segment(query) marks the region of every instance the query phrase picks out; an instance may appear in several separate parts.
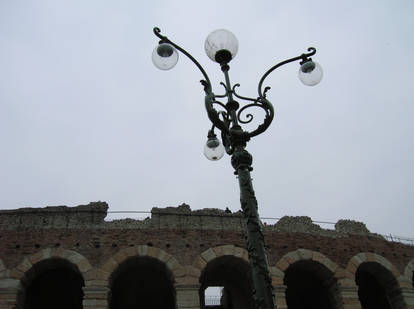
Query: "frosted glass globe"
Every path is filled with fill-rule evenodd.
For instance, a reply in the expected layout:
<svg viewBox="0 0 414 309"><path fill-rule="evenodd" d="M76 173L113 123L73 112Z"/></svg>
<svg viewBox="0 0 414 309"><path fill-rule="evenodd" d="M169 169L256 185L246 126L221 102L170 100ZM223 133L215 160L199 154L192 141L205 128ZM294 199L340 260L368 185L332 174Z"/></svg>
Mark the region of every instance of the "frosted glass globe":
<svg viewBox="0 0 414 309"><path fill-rule="evenodd" d="M204 147L204 152L203 152L206 158L212 161L216 161L222 158L225 150L224 147L217 138L209 139L207 142Z"/></svg>
<svg viewBox="0 0 414 309"><path fill-rule="evenodd" d="M313 61L307 61L301 65L298 74L299 78L303 84L307 85L308 86L312 86L316 85L321 81L323 76L323 72L321 66L317 63Z"/></svg>
<svg viewBox="0 0 414 309"><path fill-rule="evenodd" d="M169 70L171 69L177 64L178 60L178 54L175 48L170 44L166 43L162 43L157 46L153 51L152 56L152 61L154 65L158 68L162 70Z"/></svg>
<svg viewBox="0 0 414 309"><path fill-rule="evenodd" d="M235 35L231 32L227 30L223 29L219 29L209 34L205 41L205 51L208 56L212 61L220 63L227 63L235 57L237 53L238 49L238 41Z"/></svg>

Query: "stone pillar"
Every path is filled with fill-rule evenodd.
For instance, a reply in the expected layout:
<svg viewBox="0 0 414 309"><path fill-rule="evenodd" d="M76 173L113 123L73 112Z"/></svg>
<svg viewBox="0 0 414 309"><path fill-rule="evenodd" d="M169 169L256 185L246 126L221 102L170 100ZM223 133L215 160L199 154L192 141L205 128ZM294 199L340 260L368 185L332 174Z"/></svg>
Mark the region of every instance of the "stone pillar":
<svg viewBox="0 0 414 309"><path fill-rule="evenodd" d="M83 287L84 296L83 303L83 309L105 309L109 308L108 299L108 297L110 290L108 287L102 286L85 286L87 287Z"/></svg>
<svg viewBox="0 0 414 309"><path fill-rule="evenodd" d="M409 309L414 309L414 289L412 288L402 288L401 291L403 298L406 304L406 308Z"/></svg>
<svg viewBox="0 0 414 309"><path fill-rule="evenodd" d="M20 289L19 280L11 279L0 279L0 308L3 309L21 309L22 304L17 304L17 300Z"/></svg>
<svg viewBox="0 0 414 309"><path fill-rule="evenodd" d="M342 286L340 287L339 288L339 292L342 298L343 304L343 309L362 309L358 294L358 288L357 286L347 287Z"/></svg>
<svg viewBox="0 0 414 309"><path fill-rule="evenodd" d="M275 305L277 308L278 309L287 309L286 296L286 292L287 286L285 285L274 285L275 299Z"/></svg>
<svg viewBox="0 0 414 309"><path fill-rule="evenodd" d="M198 284L195 284L191 285L176 285L176 296L177 308L180 309L200 309L200 304L199 291L200 285Z"/></svg>

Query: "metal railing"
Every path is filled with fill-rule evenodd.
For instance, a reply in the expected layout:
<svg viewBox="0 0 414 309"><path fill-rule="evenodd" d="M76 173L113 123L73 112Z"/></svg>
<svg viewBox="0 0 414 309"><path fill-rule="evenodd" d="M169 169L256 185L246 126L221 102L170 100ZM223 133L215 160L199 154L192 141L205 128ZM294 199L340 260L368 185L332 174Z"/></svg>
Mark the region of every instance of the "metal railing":
<svg viewBox="0 0 414 309"><path fill-rule="evenodd" d="M208 306L217 306L221 305L221 297L219 296L206 296L205 299L205 305Z"/></svg>

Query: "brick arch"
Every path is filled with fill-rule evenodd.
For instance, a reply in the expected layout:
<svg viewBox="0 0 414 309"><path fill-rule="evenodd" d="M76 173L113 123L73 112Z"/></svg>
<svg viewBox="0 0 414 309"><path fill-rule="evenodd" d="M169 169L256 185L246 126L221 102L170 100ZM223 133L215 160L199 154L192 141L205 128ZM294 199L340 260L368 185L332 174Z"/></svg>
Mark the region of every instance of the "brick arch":
<svg viewBox="0 0 414 309"><path fill-rule="evenodd" d="M279 277L283 275L282 279L283 281L284 273L290 265L296 262L303 260L310 260L318 263L324 266L334 274L335 274L339 268L337 264L323 254L319 252L306 249L297 249L286 254L276 263L275 274Z"/></svg>
<svg viewBox="0 0 414 309"><path fill-rule="evenodd" d="M67 261L76 266L83 278L88 271L92 269L92 267L88 259L76 251L57 248L48 248L40 251L29 256L24 258L11 272L11 278L19 280L27 279L26 276L27 272L32 269L33 266L42 261L43 261L55 258L59 258Z"/></svg>
<svg viewBox="0 0 414 309"><path fill-rule="evenodd" d="M176 258L161 249L155 247L151 247L146 245L138 245L140 246L125 248L120 250L112 256L107 259L97 270L100 274L101 282L102 285L109 286L109 281L111 276L116 269L125 261L129 258L134 257L149 257L154 258L165 264L167 268L171 271L174 281L178 271L182 267Z"/></svg>
<svg viewBox="0 0 414 309"><path fill-rule="evenodd" d="M213 247L206 250L196 257L191 267L197 269L200 274L207 264L209 262L213 260L218 257L229 255L235 257L240 258L249 263L248 252L243 248L232 245L223 245L219 246Z"/></svg>

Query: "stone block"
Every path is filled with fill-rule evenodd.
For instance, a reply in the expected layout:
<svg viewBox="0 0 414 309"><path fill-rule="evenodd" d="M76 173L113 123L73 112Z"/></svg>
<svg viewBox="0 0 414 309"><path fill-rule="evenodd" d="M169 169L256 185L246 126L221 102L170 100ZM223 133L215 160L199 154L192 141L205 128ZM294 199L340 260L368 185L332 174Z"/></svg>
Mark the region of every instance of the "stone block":
<svg viewBox="0 0 414 309"><path fill-rule="evenodd" d="M85 281L85 287L92 287L90 286L96 287L100 286L104 287L108 285L108 282L105 280L87 280L89 281Z"/></svg>
<svg viewBox="0 0 414 309"><path fill-rule="evenodd" d="M354 275L347 270L340 267L338 267L335 272L334 276L339 280L345 279L346 278L352 280L354 279Z"/></svg>
<svg viewBox="0 0 414 309"><path fill-rule="evenodd" d="M276 267L277 267L282 271L284 271L288 268L290 264L288 262L285 258L283 258L277 262Z"/></svg>
<svg viewBox="0 0 414 309"><path fill-rule="evenodd" d="M171 257L167 262L167 266L175 275L175 270L176 270L181 267L180 266L179 262L173 257Z"/></svg>
<svg viewBox="0 0 414 309"><path fill-rule="evenodd" d="M284 283L284 282L283 278L274 276L271 276L272 285L274 286L279 285L283 285Z"/></svg>
<svg viewBox="0 0 414 309"><path fill-rule="evenodd" d="M270 272L272 276L278 277L283 279L285 274L284 273L283 271L282 271L278 268L274 266L270 267L269 268Z"/></svg>
<svg viewBox="0 0 414 309"><path fill-rule="evenodd" d="M235 257L239 257L241 258L246 250L242 248L238 247L234 247L234 253L233 253Z"/></svg>
<svg viewBox="0 0 414 309"><path fill-rule="evenodd" d="M91 269L92 269L92 267L89 262L88 260L84 259L83 259L79 261L77 265L78 267L80 272L84 273Z"/></svg>
<svg viewBox="0 0 414 309"><path fill-rule="evenodd" d="M297 251L302 260L307 260L312 259L313 255L313 251L306 249L301 249L303 248L297 250Z"/></svg>
<svg viewBox="0 0 414 309"><path fill-rule="evenodd" d="M338 265L331 260L330 259L326 259L324 264L322 265L324 265L333 273L335 273L338 267Z"/></svg>
<svg viewBox="0 0 414 309"><path fill-rule="evenodd" d="M23 278L24 277L24 273L19 270L15 268L13 268L10 272L10 278L14 279L18 279L19 280Z"/></svg>
<svg viewBox="0 0 414 309"><path fill-rule="evenodd" d="M248 251L246 250L243 251L242 259L249 263L249 258Z"/></svg>
<svg viewBox="0 0 414 309"><path fill-rule="evenodd" d="M118 262L111 257L107 259L104 264L100 267L102 271L103 271L110 274L119 266Z"/></svg>
<svg viewBox="0 0 414 309"><path fill-rule="evenodd" d="M341 278L343 279L338 280L338 286L343 288L354 288L356 285L355 281L351 279L347 278Z"/></svg>
<svg viewBox="0 0 414 309"><path fill-rule="evenodd" d="M159 255L161 250L157 248L153 247L148 247L147 256L153 257L157 258Z"/></svg>
<svg viewBox="0 0 414 309"><path fill-rule="evenodd" d="M0 279L0 289L14 289L18 290L20 287L20 281L15 279ZM1 291L0 293L1 295Z"/></svg>
<svg viewBox="0 0 414 309"><path fill-rule="evenodd" d="M0 271L0 279L5 278L9 278L10 276L10 271L9 269L5 269L7 270Z"/></svg>
<svg viewBox="0 0 414 309"><path fill-rule="evenodd" d="M223 248L222 249L223 255L229 255L233 256L234 254L234 250L235 246L233 245L225 245L221 247Z"/></svg>
<svg viewBox="0 0 414 309"><path fill-rule="evenodd" d="M193 266L201 271L202 271L207 264L207 262L200 256L198 256L193 263Z"/></svg>
<svg viewBox="0 0 414 309"><path fill-rule="evenodd" d="M170 259L171 256L169 254L162 250L159 250L158 253L158 257L157 255L158 260L162 261L163 262L169 261L167 260Z"/></svg>
<svg viewBox="0 0 414 309"><path fill-rule="evenodd" d="M209 248L208 250L204 251L201 255L206 262L208 262L216 258L217 256L215 252L214 253L213 249Z"/></svg>
<svg viewBox="0 0 414 309"><path fill-rule="evenodd" d="M284 256L285 260L290 264L292 264L297 261L301 260L301 257L297 251L292 251L294 252L290 252Z"/></svg>
<svg viewBox="0 0 414 309"><path fill-rule="evenodd" d="M137 246L137 252L139 256L147 256L148 252L148 246L146 245L141 245Z"/></svg>
<svg viewBox="0 0 414 309"><path fill-rule="evenodd" d="M322 254L320 252L314 251L312 253L312 260L321 264L325 264L324 263L326 259L326 257Z"/></svg>
<svg viewBox="0 0 414 309"><path fill-rule="evenodd" d="M176 284L181 285L194 285L199 283L199 279L200 278L196 277L186 275L175 279L176 283Z"/></svg>
<svg viewBox="0 0 414 309"><path fill-rule="evenodd" d="M15 268L23 273L25 273L33 266L32 264L29 260L28 258L24 258L22 262Z"/></svg>

